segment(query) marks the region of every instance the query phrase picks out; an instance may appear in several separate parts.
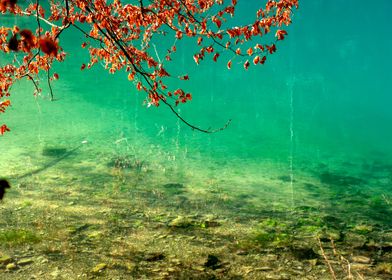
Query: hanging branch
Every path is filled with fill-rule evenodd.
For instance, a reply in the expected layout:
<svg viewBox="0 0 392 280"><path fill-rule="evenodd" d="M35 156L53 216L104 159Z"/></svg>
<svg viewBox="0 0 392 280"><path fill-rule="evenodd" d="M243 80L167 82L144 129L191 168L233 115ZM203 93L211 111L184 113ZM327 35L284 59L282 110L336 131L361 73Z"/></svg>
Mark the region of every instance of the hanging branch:
<svg viewBox="0 0 392 280"><path fill-rule="evenodd" d="M50 8L45 11L39 0L22 9L17 4L17 0L0 0L0 13L10 13L16 16L35 16L38 28L34 31L27 29L21 30L17 27L10 28L0 25L0 51L5 53L14 52L21 57L19 65L0 65L0 113L5 111L11 102L7 98L13 83L22 77L27 77L33 81L37 92L41 91L35 81L41 71L45 71L51 100L54 100L50 69L55 61L61 62L66 58L66 54L59 45L64 30L76 30L85 36L86 42L82 43L82 48L88 47L90 57L87 66L83 64L80 69L89 68L101 60L110 73L122 70L128 72L128 79L136 86L137 90L144 91L149 105L165 104L175 116L191 129L206 133L212 133L223 130L231 123L230 119L223 127L216 129L201 129L182 117L176 107L193 99L191 94L180 88L169 89L165 81L170 77L185 81L189 80L189 76L185 74L168 73L165 68L177 50L175 42L161 60L156 47L151 49L150 43L154 36L173 36L176 42L186 36L195 39L198 50L192 57L197 65L210 56L213 62L217 62L221 52L229 51L233 55L226 65L229 70L232 66L232 60L238 58L246 71L252 63L259 66L265 63L268 55L275 53L277 43L285 38L287 32L281 27L290 25L294 8L298 8L298 0L266 0L265 6L255 11L256 18L243 26L230 26L230 18L235 16L237 0L231 0L229 4L224 1L201 0L195 1L174 0L170 1L165 0L147 1L140 0L131 2L120 0L109 1L103 0L54 0L49 2ZM276 38L273 42L265 43L266 34L272 32L274 29ZM1 133L9 130L6 125L2 125ZM54 72L53 76L56 80L60 76ZM44 22L48 28L42 27Z"/></svg>

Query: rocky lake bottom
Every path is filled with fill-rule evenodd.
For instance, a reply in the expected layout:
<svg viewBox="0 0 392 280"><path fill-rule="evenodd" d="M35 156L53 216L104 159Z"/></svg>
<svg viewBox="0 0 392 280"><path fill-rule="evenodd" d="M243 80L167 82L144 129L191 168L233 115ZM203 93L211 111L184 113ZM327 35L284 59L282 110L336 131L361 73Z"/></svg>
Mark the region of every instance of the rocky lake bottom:
<svg viewBox="0 0 392 280"><path fill-rule="evenodd" d="M41 153L43 161L23 174L21 165L8 165L11 187L0 204L0 279L383 279L392 279L392 197L391 193L392 169L388 164L362 165L362 176L354 176L332 171L328 166L319 166L313 177L280 175L266 176L261 184L247 182L248 187L238 186L223 177L190 180L185 172L167 168L164 177L156 166L144 159L138 159L134 156L117 156L98 154L94 157L84 158L80 155L72 155L65 149L44 149Z"/></svg>

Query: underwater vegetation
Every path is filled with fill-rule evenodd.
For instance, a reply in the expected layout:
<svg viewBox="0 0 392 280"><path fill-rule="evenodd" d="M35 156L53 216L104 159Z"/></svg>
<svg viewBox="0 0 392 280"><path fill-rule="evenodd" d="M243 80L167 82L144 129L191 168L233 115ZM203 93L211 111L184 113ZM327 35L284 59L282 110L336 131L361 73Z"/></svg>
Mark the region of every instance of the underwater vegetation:
<svg viewBox="0 0 392 280"><path fill-rule="evenodd" d="M38 242L41 240L38 236L31 231L26 229L4 229L0 231L0 241L3 245L10 246L26 244L30 244Z"/></svg>
<svg viewBox="0 0 392 280"><path fill-rule="evenodd" d="M107 164L108 167L113 167L119 169L132 169L140 171L145 165L146 167L146 162L143 161L135 158L135 156L131 155L128 155L124 156L118 156L111 158Z"/></svg>

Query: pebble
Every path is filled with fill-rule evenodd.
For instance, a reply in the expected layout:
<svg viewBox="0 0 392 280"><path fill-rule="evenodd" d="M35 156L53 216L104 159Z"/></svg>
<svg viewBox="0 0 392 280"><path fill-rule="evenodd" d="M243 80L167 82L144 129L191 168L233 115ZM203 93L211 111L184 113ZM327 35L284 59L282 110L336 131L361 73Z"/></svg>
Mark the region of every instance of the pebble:
<svg viewBox="0 0 392 280"><path fill-rule="evenodd" d="M353 258L352 256L352 261L356 263L369 264L371 263L371 259L365 256L354 256Z"/></svg>
<svg viewBox="0 0 392 280"><path fill-rule="evenodd" d="M97 273L103 270L107 267L107 264L105 263L101 263L97 265L90 271L93 273Z"/></svg>
<svg viewBox="0 0 392 280"><path fill-rule="evenodd" d="M194 226L193 225L192 220L186 217L180 216L178 216L178 217L171 221L169 224L170 227L182 228L186 228Z"/></svg>
<svg viewBox="0 0 392 280"><path fill-rule="evenodd" d="M194 269L198 271L205 271L205 268L201 266L195 266Z"/></svg>
<svg viewBox="0 0 392 280"><path fill-rule="evenodd" d="M369 265L361 263L352 263L351 266L352 269L355 270L367 270L371 267Z"/></svg>
<svg viewBox="0 0 392 280"><path fill-rule="evenodd" d="M13 270L17 269L17 267L15 263L8 263L6 266L6 270Z"/></svg>
<svg viewBox="0 0 392 280"><path fill-rule="evenodd" d="M4 255L0 257L0 264L7 264L11 262L12 260L12 258L11 257L7 255Z"/></svg>
<svg viewBox="0 0 392 280"><path fill-rule="evenodd" d="M34 262L35 261L31 258L24 258L22 259L17 262L18 264L18 265L22 266L30 264Z"/></svg>

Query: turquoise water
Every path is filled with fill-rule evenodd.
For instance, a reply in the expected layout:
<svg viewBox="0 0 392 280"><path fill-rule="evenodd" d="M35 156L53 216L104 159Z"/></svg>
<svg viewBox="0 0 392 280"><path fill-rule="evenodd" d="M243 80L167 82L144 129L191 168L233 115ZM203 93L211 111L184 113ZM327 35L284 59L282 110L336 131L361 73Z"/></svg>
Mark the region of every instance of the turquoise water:
<svg viewBox="0 0 392 280"><path fill-rule="evenodd" d="M287 38L279 45L277 53L269 57L265 66L244 70L241 64L233 63L233 70L227 70L223 59L218 63L204 61L198 66L193 63L194 44L186 39L177 43L178 51L169 67L180 75L188 73L191 80L186 82L170 81L174 85L179 85L193 93L193 101L179 107L181 114L192 123L202 128L221 127L231 118L231 123L225 130L210 135L193 131L182 123L165 107L147 108L143 103L145 96L131 85L124 74L110 75L98 66L88 71L79 71L80 65L87 62L86 51L78 47L84 38L70 31L66 33L60 43L68 54L65 63L55 65L55 71L61 76L53 85L56 101L50 103L46 87L40 97L34 99L32 85L24 80L13 86L11 99L13 105L1 118L13 131L0 138L1 156L0 175L7 178L15 185L31 180L39 181L51 188L60 187L62 179L79 178L81 187L96 185L93 193L111 183L124 191L136 185L148 190L161 184L176 183L186 185L188 199L202 200L218 214L231 217L247 213L256 219L266 216L267 211L293 217L305 208L314 210L309 215L332 216L345 221L352 227L364 223L390 232L392 212L392 109L391 84L392 40L389 36L389 11L392 7L391 1L383 0L372 6L354 0L335 2L319 0L314 1L302 1L289 29ZM130 157L142 162L143 178L135 183L134 173L124 175L121 182L111 175L106 177L104 172L111 170L110 161L115 158ZM42 152L48 148L62 148L73 152L55 161ZM246 17L255 4L240 0L238 14L241 19ZM227 198L228 204L214 206L214 192ZM198 208L189 204L188 210L203 211ZM40 171L30 176L22 177L35 169ZM177 199L170 202L175 207Z"/></svg>

